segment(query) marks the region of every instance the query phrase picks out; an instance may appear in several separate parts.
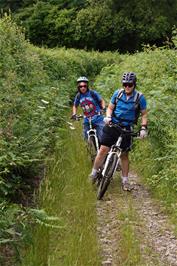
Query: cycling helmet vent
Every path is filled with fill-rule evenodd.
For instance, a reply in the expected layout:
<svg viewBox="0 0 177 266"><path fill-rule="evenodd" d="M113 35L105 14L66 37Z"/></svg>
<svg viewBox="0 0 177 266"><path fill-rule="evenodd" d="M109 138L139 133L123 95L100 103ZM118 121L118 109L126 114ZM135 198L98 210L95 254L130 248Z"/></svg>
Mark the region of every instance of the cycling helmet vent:
<svg viewBox="0 0 177 266"><path fill-rule="evenodd" d="M77 79L77 83L82 82L87 82L87 84L89 80L86 78L88 77L82 76Z"/></svg>
<svg viewBox="0 0 177 266"><path fill-rule="evenodd" d="M122 78L122 82L123 84L126 83L131 83L136 84L136 79L137 81L136 74L133 72L126 72L128 73L124 73Z"/></svg>

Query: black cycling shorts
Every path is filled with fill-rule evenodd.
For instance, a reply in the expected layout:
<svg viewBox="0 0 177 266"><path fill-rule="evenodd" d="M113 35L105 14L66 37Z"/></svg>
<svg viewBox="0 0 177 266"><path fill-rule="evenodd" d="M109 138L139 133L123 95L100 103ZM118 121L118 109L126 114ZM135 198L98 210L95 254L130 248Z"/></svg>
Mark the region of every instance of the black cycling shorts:
<svg viewBox="0 0 177 266"><path fill-rule="evenodd" d="M112 145L116 143L117 140L120 135L120 131L117 128L108 126L109 125L105 125L103 129L103 132L101 140L101 145L108 146L106 147L111 147ZM128 135L123 135L122 144L121 142L121 147L123 151L130 151L132 144L132 136ZM130 127L124 127L125 129L130 130Z"/></svg>

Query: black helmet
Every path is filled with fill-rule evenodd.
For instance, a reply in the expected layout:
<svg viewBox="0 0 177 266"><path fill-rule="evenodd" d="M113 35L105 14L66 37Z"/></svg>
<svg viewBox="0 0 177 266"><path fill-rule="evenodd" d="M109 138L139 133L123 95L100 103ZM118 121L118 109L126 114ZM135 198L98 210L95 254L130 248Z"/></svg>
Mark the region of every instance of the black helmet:
<svg viewBox="0 0 177 266"><path fill-rule="evenodd" d="M122 84L127 83L134 83L132 84L136 85L137 77L136 79L136 74L133 72L127 72L123 74L122 80Z"/></svg>
<svg viewBox="0 0 177 266"><path fill-rule="evenodd" d="M86 78L88 77L82 76L77 79L77 83L84 82L88 83L89 80Z"/></svg>

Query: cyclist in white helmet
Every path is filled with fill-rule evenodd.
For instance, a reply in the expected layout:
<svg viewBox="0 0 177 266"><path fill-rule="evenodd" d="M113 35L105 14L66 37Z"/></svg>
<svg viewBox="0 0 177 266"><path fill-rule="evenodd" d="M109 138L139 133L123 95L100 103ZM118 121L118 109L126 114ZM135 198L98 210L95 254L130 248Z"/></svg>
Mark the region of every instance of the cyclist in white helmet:
<svg viewBox="0 0 177 266"><path fill-rule="evenodd" d="M103 120L104 118L101 110L105 110L105 102L99 94L99 93L94 90L89 89L89 81L87 77L83 76L82 76L77 79L77 86L78 92L75 97L74 100L72 111L72 119L75 119L77 114L77 109L80 104L84 114L84 118L83 127L84 138L87 139L87 132L89 129L89 122L88 118L92 116L92 123L95 128L96 128L97 134L99 141L101 140L102 132L104 125L105 124Z"/></svg>

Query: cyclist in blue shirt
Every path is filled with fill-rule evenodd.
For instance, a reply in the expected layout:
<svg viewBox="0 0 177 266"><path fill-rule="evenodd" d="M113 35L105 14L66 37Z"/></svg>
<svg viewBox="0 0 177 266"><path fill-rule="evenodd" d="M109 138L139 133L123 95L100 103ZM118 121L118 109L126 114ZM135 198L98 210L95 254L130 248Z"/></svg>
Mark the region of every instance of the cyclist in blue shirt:
<svg viewBox="0 0 177 266"><path fill-rule="evenodd" d="M96 130L99 141L100 142L102 134L102 131L105 124L103 120L104 118L102 114L102 110L105 110L105 102L99 94L94 90L89 89L88 83L89 81L86 77L82 76L84 77L79 77L77 80L77 84L78 92L75 97L73 106L72 110L72 112L73 110L72 119L76 119L77 109L80 104L84 114L83 130L84 138L86 139L88 138L87 133L89 129L89 119L87 118L91 117L92 119L92 124Z"/></svg>
<svg viewBox="0 0 177 266"><path fill-rule="evenodd" d="M110 122L118 124L123 128L130 130L136 122L136 115L137 109L135 104L137 97L139 97L138 104L140 110L141 116L141 123L140 138L144 139L147 135L147 113L146 100L143 94L138 92L135 88L136 88L136 81L137 81L135 73L131 72L123 73L122 81L123 89L118 90L114 92L107 110L106 116L104 120L106 125L103 129L103 135L101 141L101 146L99 152L96 157L95 160L90 178L94 181L97 175L99 169L103 163L107 154L109 151L111 146L116 143L119 136L119 132L113 127L108 126ZM131 136L126 135L123 139L121 146L123 152L121 158L121 171L122 186L123 190L131 191L131 187L128 182L129 164L129 160L128 155L130 148L132 144L132 140Z"/></svg>

